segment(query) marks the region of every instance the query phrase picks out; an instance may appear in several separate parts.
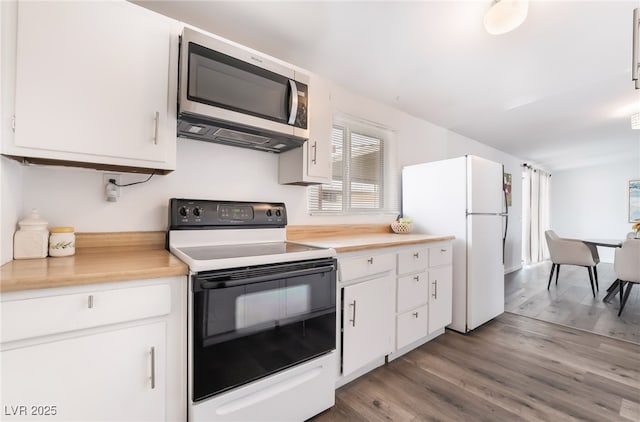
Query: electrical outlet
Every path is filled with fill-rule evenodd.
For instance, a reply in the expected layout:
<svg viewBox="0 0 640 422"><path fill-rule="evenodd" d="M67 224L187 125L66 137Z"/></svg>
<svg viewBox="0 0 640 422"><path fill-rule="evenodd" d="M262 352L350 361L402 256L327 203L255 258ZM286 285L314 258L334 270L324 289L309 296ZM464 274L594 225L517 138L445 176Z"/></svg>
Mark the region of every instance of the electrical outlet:
<svg viewBox="0 0 640 422"><path fill-rule="evenodd" d="M105 196L105 200L109 202L116 202L120 194L120 187L115 185L120 183L120 175L111 173L103 173L103 187ZM112 179L116 184L111 183Z"/></svg>

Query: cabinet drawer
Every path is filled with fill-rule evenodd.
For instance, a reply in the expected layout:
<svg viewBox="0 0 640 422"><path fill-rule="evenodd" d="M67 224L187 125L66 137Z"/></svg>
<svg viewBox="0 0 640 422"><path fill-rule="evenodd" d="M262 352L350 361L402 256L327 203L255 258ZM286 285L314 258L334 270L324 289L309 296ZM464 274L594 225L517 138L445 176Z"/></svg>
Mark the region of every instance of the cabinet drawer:
<svg viewBox="0 0 640 422"><path fill-rule="evenodd" d="M156 285L99 291L2 302L2 335L1 342L5 342L46 335L135 320L169 314L171 306L169 285Z"/></svg>
<svg viewBox="0 0 640 422"><path fill-rule="evenodd" d="M397 316L397 343L396 348L399 349L427 335L428 311L428 306L425 305L401 314Z"/></svg>
<svg viewBox="0 0 640 422"><path fill-rule="evenodd" d="M393 270L395 262L394 263L395 254L372 254L370 255L363 255L344 259L340 258L339 261L339 278L341 282L347 281L375 274Z"/></svg>
<svg viewBox="0 0 640 422"><path fill-rule="evenodd" d="M398 274L404 274L412 272L421 271L426 269L428 264L428 250L425 248L416 248L413 249L402 251L398 253Z"/></svg>
<svg viewBox="0 0 640 422"><path fill-rule="evenodd" d="M445 245L447 246L435 247L429 248L429 266L431 267L443 265L447 265L451 263L452 251L451 245Z"/></svg>
<svg viewBox="0 0 640 422"><path fill-rule="evenodd" d="M427 272L422 272L417 274L401 277L398 279L397 294L397 312L401 312L427 303L428 298L429 284L428 276Z"/></svg>

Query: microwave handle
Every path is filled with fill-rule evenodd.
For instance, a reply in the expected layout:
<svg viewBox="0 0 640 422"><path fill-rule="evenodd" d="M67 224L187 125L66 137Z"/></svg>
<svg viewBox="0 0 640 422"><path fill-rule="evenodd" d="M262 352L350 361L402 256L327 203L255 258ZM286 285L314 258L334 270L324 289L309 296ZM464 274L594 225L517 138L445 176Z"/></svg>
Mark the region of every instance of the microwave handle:
<svg viewBox="0 0 640 422"><path fill-rule="evenodd" d="M297 86L295 81L290 79L289 84L291 89L290 104L290 110L288 124L292 126L295 122L297 116L298 106L298 95Z"/></svg>

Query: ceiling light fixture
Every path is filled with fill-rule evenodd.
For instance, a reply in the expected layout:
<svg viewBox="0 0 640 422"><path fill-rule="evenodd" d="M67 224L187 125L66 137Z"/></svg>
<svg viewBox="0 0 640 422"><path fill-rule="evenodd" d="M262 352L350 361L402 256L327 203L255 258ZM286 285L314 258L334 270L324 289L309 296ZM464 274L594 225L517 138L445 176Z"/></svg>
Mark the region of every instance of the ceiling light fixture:
<svg viewBox="0 0 640 422"><path fill-rule="evenodd" d="M528 0L494 0L491 6L484 16L484 25L486 30L489 34L496 35L503 34L512 31L523 23L528 13Z"/></svg>
<svg viewBox="0 0 640 422"><path fill-rule="evenodd" d="M636 129L640 130L640 112L638 112L631 115L631 125L632 129Z"/></svg>

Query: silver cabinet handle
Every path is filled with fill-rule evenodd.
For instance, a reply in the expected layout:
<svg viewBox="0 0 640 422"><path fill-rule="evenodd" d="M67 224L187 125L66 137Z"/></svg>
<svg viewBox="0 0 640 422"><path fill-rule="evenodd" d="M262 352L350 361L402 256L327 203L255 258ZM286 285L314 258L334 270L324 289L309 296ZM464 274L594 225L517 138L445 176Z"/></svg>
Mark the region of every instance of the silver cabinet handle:
<svg viewBox="0 0 640 422"><path fill-rule="evenodd" d="M290 104L290 114L288 122L289 125L293 125L295 123L297 114L298 106L298 94L296 82L292 80L289 80L289 84L291 89Z"/></svg>
<svg viewBox="0 0 640 422"><path fill-rule="evenodd" d="M442 251L443 253L448 251L446 250L448 249L441 249L441 253Z"/></svg>
<svg viewBox="0 0 640 422"><path fill-rule="evenodd" d="M369 264L373 264L374 259L372 258L374 257L370 257L367 261Z"/></svg>
<svg viewBox="0 0 640 422"><path fill-rule="evenodd" d="M413 254L414 258L418 259L419 257L419 253L417 252Z"/></svg>
<svg viewBox="0 0 640 422"><path fill-rule="evenodd" d="M88 308L91 309L94 307L94 299L93 295L89 295L88 298Z"/></svg>
<svg viewBox="0 0 640 422"><path fill-rule="evenodd" d="M417 282L419 282L419 276L417 275L412 278Z"/></svg>
<svg viewBox="0 0 640 422"><path fill-rule="evenodd" d="M349 320L349 322L351 322L353 327L355 327L356 321L356 300L354 300L349 306L353 308L352 315L352 319Z"/></svg>
<svg viewBox="0 0 640 422"><path fill-rule="evenodd" d="M437 299L437 280L436 280L432 283L434 286L434 294L432 295L434 299Z"/></svg>
<svg viewBox="0 0 640 422"><path fill-rule="evenodd" d="M158 143L159 122L159 111L156 111L155 114L154 136L154 144L157 145Z"/></svg>
<svg viewBox="0 0 640 422"><path fill-rule="evenodd" d="M633 29L632 52L632 81L638 81L639 77L638 76L640 65L639 60L640 38L639 40L640 20L640 8L636 8L633 12ZM638 85L636 82L636 89L638 89Z"/></svg>
<svg viewBox="0 0 640 422"><path fill-rule="evenodd" d="M412 315L416 318L418 318L418 314L419 316L418 312L413 312L413 314Z"/></svg>
<svg viewBox="0 0 640 422"><path fill-rule="evenodd" d="M150 376L151 384L151 389L155 389L156 384L155 363L155 347L152 346L150 349L151 372L151 378Z"/></svg>
<svg viewBox="0 0 640 422"><path fill-rule="evenodd" d="M317 162L317 141L314 141L313 146L312 144L313 152L313 153L311 161L314 164L318 163Z"/></svg>

